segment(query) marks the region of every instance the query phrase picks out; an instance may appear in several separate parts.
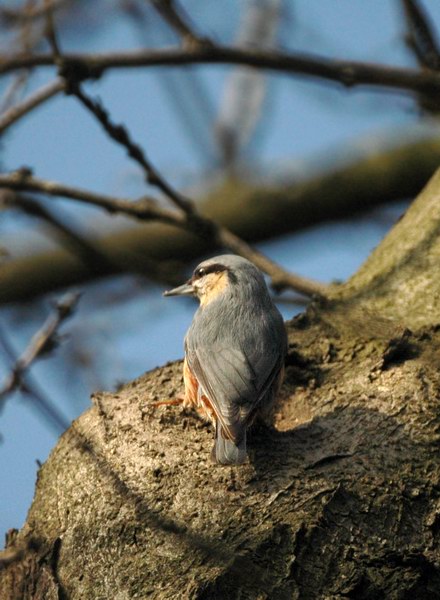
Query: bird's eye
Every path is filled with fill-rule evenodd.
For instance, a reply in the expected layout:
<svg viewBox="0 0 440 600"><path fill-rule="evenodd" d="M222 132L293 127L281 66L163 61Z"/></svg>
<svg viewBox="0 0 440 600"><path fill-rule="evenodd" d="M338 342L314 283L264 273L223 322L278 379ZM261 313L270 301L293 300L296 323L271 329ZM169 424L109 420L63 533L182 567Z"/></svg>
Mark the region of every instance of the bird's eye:
<svg viewBox="0 0 440 600"><path fill-rule="evenodd" d="M196 278L202 278L206 273L206 272L205 268L201 267L195 271L195 274Z"/></svg>

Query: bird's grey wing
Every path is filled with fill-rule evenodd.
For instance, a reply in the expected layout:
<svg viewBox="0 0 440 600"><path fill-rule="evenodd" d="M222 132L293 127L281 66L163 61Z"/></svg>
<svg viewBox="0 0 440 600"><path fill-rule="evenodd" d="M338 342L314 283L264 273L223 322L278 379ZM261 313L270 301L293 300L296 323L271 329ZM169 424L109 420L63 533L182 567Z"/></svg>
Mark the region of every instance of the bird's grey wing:
<svg viewBox="0 0 440 600"><path fill-rule="evenodd" d="M276 347L266 357L264 364L259 364L258 372L253 368L249 359L240 349L234 347L203 350L187 341L186 348L186 355L189 366L209 400L227 436L235 441L241 434L242 428L271 386L281 369L284 356Z"/></svg>

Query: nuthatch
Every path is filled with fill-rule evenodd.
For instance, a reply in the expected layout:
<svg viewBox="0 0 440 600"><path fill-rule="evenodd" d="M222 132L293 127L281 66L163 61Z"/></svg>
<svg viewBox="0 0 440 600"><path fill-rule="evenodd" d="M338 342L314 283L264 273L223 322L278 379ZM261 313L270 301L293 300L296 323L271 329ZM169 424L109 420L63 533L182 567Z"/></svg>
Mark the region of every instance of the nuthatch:
<svg viewBox="0 0 440 600"><path fill-rule="evenodd" d="M262 272L247 260L236 255L222 255L207 260L199 264L188 282L163 294L167 296L178 295L189 295L198 297L200 304L185 338L185 357L183 370L185 389L184 405L193 407L215 425L216 434L212 457L219 464L240 464L246 460L246 431L258 413L268 415L282 381L287 344L287 337L283 319L271 299Z"/></svg>

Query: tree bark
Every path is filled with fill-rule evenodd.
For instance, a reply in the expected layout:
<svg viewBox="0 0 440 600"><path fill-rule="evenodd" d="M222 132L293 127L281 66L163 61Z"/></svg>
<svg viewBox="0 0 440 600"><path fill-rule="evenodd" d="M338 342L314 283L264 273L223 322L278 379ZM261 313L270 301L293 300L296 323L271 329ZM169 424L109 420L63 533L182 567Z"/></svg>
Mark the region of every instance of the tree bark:
<svg viewBox="0 0 440 600"><path fill-rule="evenodd" d="M180 407L154 407L152 402L173 397L182 390L182 366L179 361L146 374L115 393L100 393L92 397L93 404L62 437L38 476L35 497L23 530L9 534L8 557L0 574L1 600L49 598L80 599L282 599L427 599L440 597L440 275L440 170L393 230L352 279L333 290L331 301L312 304L306 312L288 323L289 341L286 376L275 417L275 429L258 426L250 433L250 463L239 467L215 467L209 460L213 434L211 427Z"/></svg>
<svg viewBox="0 0 440 600"><path fill-rule="evenodd" d="M334 169L301 182L295 181L268 185L240 179L225 182L199 201L204 214L248 241L255 242L305 228L327 220L344 218L386 203L413 197L420 191L440 163L440 141L435 139L407 142L399 147L381 149L350 165ZM22 301L64 287L111 274L123 272L151 273L152 261L192 260L214 248L204 241L177 228L161 224L145 223L110 232L103 230L89 243L98 249L103 258L100 265L64 248L47 252L29 251L29 256L21 257L5 262L0 269L0 304ZM55 198L48 198L47 203L56 202Z"/></svg>

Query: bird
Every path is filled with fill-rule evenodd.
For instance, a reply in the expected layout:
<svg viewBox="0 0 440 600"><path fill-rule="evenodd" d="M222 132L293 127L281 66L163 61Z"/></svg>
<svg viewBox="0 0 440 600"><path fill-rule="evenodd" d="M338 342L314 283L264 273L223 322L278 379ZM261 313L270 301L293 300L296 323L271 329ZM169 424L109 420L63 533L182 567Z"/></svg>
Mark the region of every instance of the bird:
<svg viewBox="0 0 440 600"><path fill-rule="evenodd" d="M195 269L190 279L182 285L164 293L165 296L195 296L200 303L184 340L184 352L183 376L185 390L183 398L184 406L191 407L215 426L215 441L211 456L215 463L224 465L243 464L247 459L246 438L247 430L258 414L265 420L270 415L274 400L281 386L287 349L287 334L283 319L272 300L262 272L250 261L240 256L225 254L201 262Z"/></svg>

